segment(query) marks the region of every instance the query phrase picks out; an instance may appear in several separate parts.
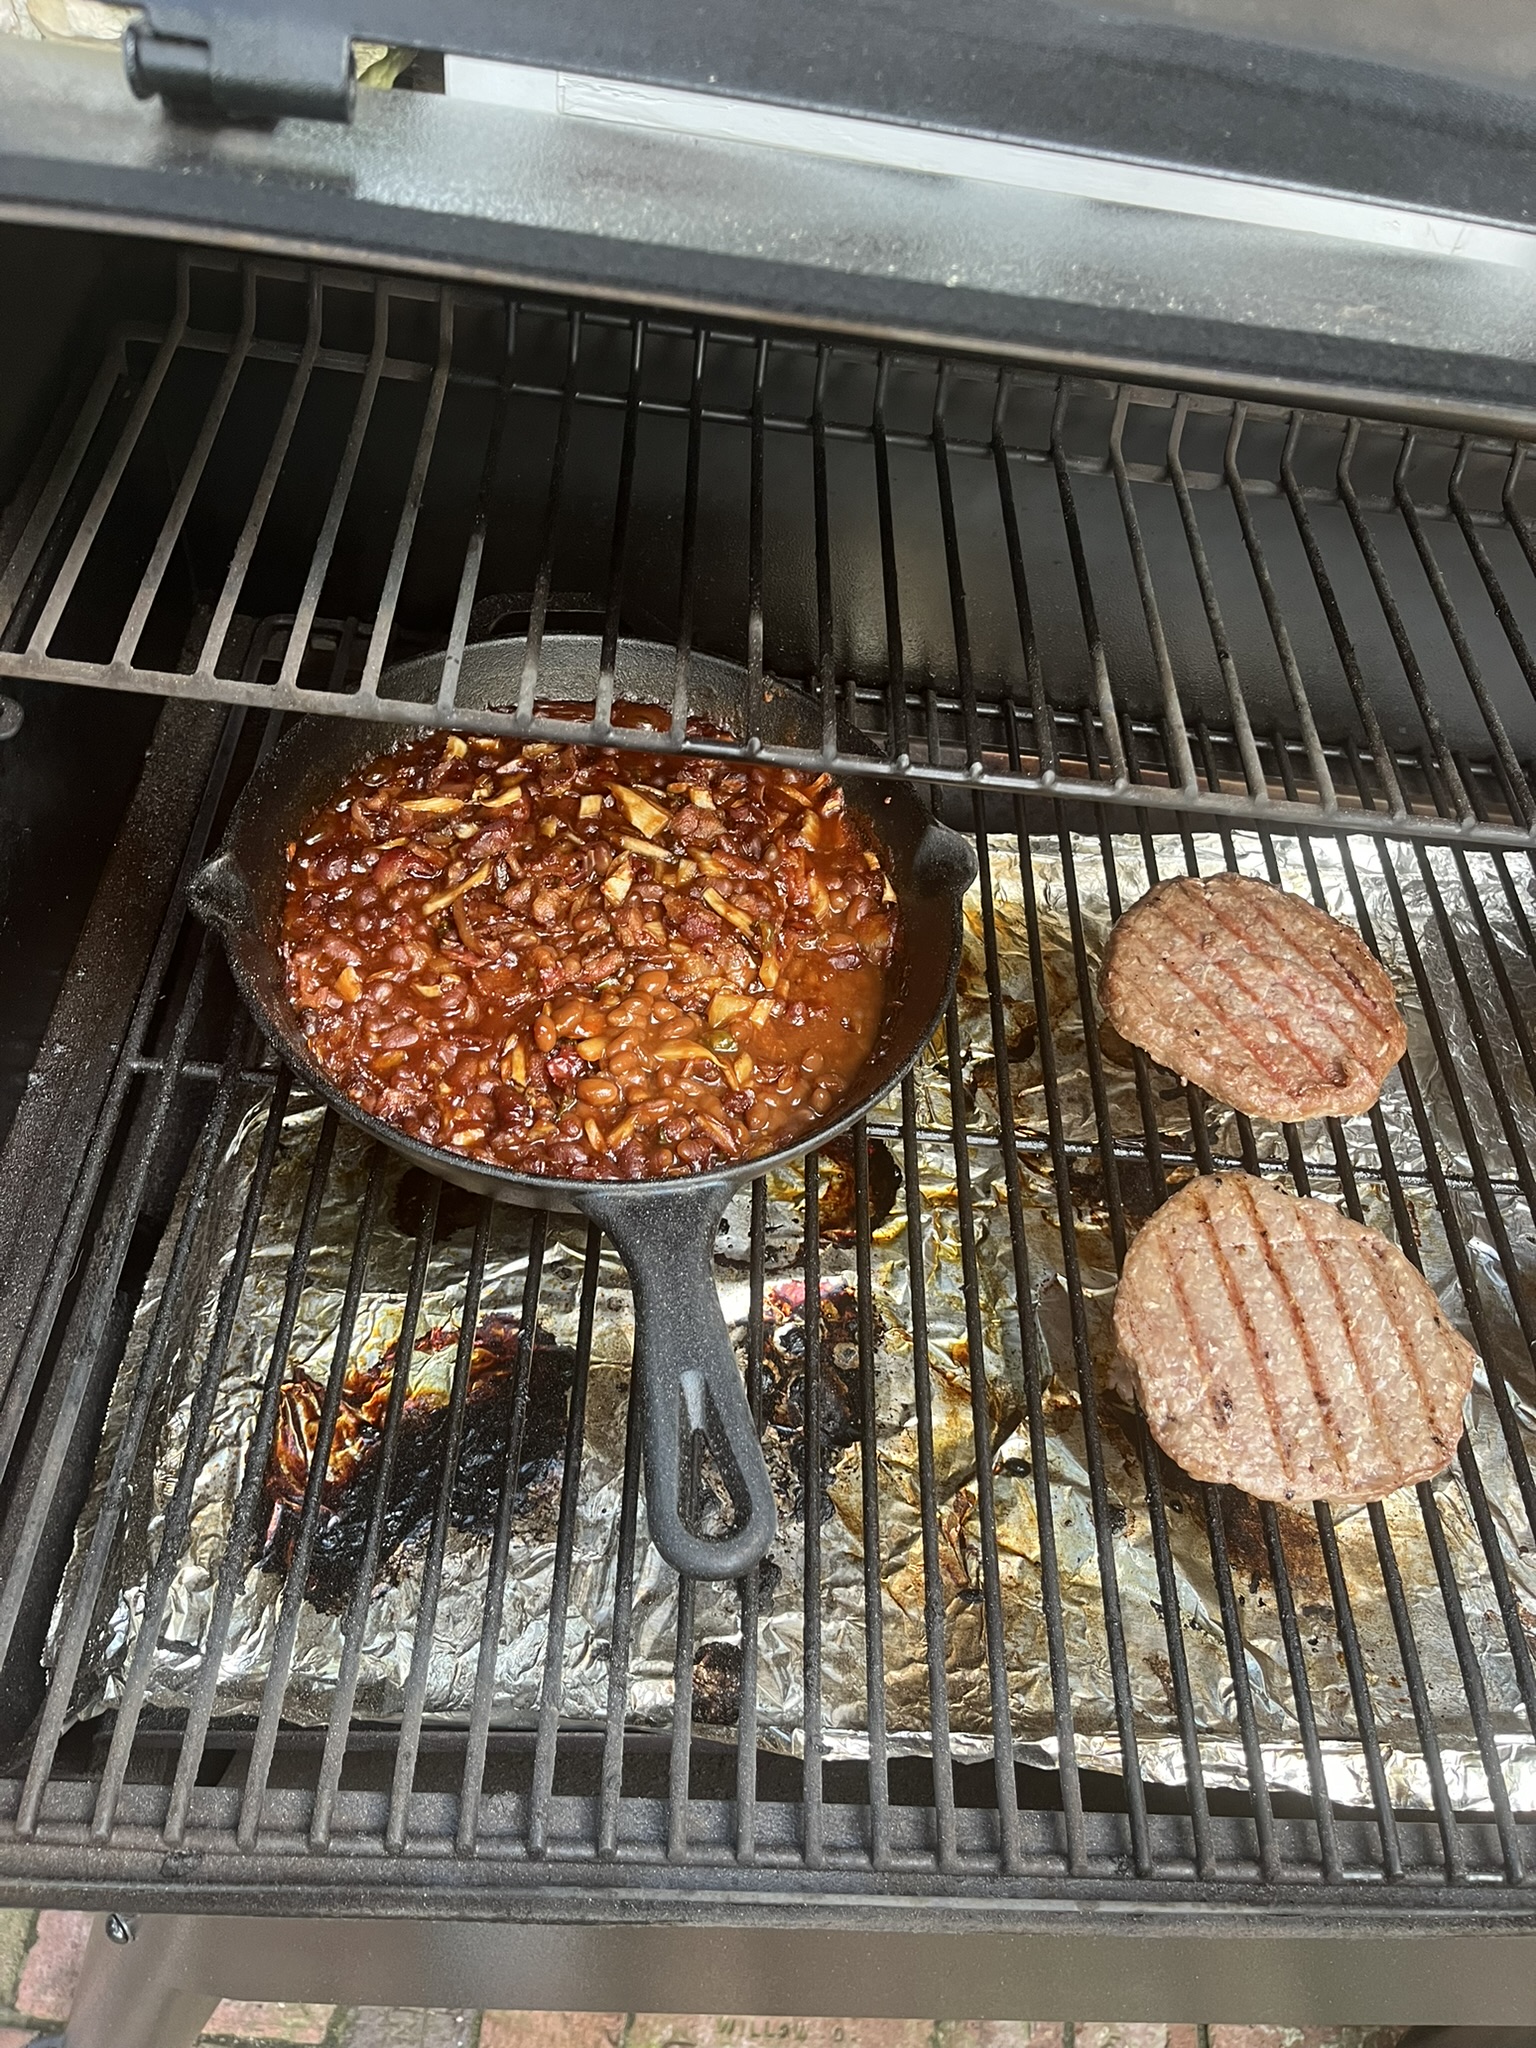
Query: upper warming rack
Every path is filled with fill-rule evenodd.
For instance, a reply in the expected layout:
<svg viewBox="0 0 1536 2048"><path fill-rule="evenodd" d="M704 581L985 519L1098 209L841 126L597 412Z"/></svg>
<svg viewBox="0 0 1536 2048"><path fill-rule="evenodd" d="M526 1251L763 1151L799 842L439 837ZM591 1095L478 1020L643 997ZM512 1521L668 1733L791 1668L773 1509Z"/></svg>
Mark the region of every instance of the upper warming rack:
<svg viewBox="0 0 1536 2048"><path fill-rule="evenodd" d="M1209 815L1525 845L1536 838L1536 524L1523 447L1475 436L1011 368L369 275L199 254L180 259L169 319L117 328L65 442L30 483L20 537L0 577L0 673L282 709L539 734L539 647L554 631L600 631L604 651L589 736L625 744L606 724L622 641L675 645L674 742L683 744L693 649L741 662L757 690L776 677L813 689L825 712L818 753L742 745L785 763ZM523 638L504 707L472 712L454 701L463 647L491 636ZM360 619L366 649L341 689L310 674L311 630L320 617ZM389 665L424 648L446 652L435 703L391 697ZM291 620L278 660L251 680L250 622ZM876 754L844 751L840 723L874 739Z"/></svg>

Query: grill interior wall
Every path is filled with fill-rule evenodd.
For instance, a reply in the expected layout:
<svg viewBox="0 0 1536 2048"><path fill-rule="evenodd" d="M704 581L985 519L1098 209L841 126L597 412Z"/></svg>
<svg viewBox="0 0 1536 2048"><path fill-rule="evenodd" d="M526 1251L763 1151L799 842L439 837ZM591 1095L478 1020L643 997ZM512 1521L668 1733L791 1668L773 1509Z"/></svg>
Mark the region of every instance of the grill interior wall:
<svg viewBox="0 0 1536 2048"><path fill-rule="evenodd" d="M1292 1577L1298 1534L1266 1509L1235 1573L1231 1504L1172 1475L1139 1439L1142 1496L1166 1575L1170 1503L1204 1522L1230 1679L1238 1789L1206 1787L1178 1626L1168 1627L1169 1686L1187 1791L1144 1776L1118 1637L1116 1533L1073 1246L1074 1161L1099 1156L1116 1253L1142 1189L1219 1157L1358 1204L1361 1178L1383 1185L1396 1234L1411 1242L1416 1190L1443 1220L1474 1330L1492 1332L1506 1286L1523 1343L1536 1105L1528 965L1479 907L1503 898L1516 937L1530 938L1531 811L1521 768L1536 752L1536 564L1522 451L1428 432L746 333L479 295L198 258L179 271L185 330L138 320L96 388L97 424L41 465L12 572L0 571L0 668L24 676L350 710L387 661L468 635L575 630L690 645L808 685L936 782L947 813L989 855L1020 850L1026 981L1048 1020L1052 967L1026 851L1057 847L1070 1001L1090 1005L1090 949L1070 907L1094 850L1114 879L1244 856L1343 880L1359 916L1363 854L1339 837L1329 782L1352 824L1437 827L1501 850L1430 856L1389 838L1388 929L1424 1011L1429 1067L1409 1070L1397 1115L1274 1142L1237 1118L1213 1150L1193 1098L1182 1143L1153 1117L1117 1126L1092 1054L1094 1138L1074 1141L1053 1104L1054 1022L1026 1055L1002 1027L996 914L983 887L976 941L991 978L980 1051L998 1076L996 1128L982 1129L956 1066L950 1126L924 1131L912 1088L887 1132L916 1221L920 1141L988 1159L1020 1300L1031 1298L1020 1190L1044 1174L1059 1208L1071 1395L1082 1413L1121 1769L1074 1760L1069 1646L1051 1554L1061 1510L1035 1479L1057 1772L957 1761L943 1733L945 1616L931 1571L927 1619L937 1762L888 1755L870 1665L870 1763L759 1757L750 1713L730 1740L625 1731L622 1683L604 1727L566 1727L555 1692L526 1731L434 1729L414 1689L400 1731L333 1722L329 1739L282 1725L282 1686L269 1686L253 1726L106 1718L68 1730L69 1686L39 1692L36 1651L90 1467L77 1448L54 1499L35 1491L54 1450L104 1403L138 1286L184 1173L226 1141L247 1045L214 948L171 909L160 973L123 1048L122 1087L43 1312L7 1340L5 1590L0 1602L13 1716L0 1876L85 1867L129 1887L188 1846L223 1859L218 1884L280 1885L300 1852L315 1901L325 1899L324 1850L397 1890L455 1857L480 1895L552 1882L553 1861L649 1867L659 1884L746 1862L791 1895L838 1885L1082 1890L1424 1883L1528 1900L1533 1829L1511 1809L1478 1659L1492 1642L1536 1737L1529 1608L1503 1568L1490 1492L1531 1530L1536 1494L1519 1428L1528 1388L1494 1394L1499 1437L1461 1460L1491 1607L1470 1618L1431 1490L1417 1504L1465 1694L1465 1740L1487 1770L1486 1810L1463 1810L1446 1777L1391 1528L1371 1516L1381 1593L1400 1632L1391 1689L1427 1762L1427 1802L1395 1811L1326 1510L1305 1542L1322 1557L1369 1798L1335 1812L1314 1730ZM1311 1796L1268 1789L1245 1649L1245 1601L1262 1585L1281 1622ZM993 1508L982 1498L976 1605L995 1732L1009 1725ZM1021 1428L1032 1475L1050 1472L1048 1391L1037 1371ZM812 1542L799 1598L814 1721L820 1607ZM250 714L214 767L227 803L265 723ZM1009 1062L1039 1060L1038 1117L1016 1121ZM1263 825L1278 798L1312 811L1318 842ZM682 1589L675 1681L689 1695L693 1593ZM930 1566L942 1505L929 1458L921 1498ZM166 831L216 837L218 802ZM812 1201L805 1264L813 1294L820 1243ZM871 1586L865 1623L877 1658L881 1602ZM741 1591L746 1642L759 1621L753 1584ZM623 1673L623 1593L609 1635ZM868 1185L855 1202L866 1253Z"/></svg>

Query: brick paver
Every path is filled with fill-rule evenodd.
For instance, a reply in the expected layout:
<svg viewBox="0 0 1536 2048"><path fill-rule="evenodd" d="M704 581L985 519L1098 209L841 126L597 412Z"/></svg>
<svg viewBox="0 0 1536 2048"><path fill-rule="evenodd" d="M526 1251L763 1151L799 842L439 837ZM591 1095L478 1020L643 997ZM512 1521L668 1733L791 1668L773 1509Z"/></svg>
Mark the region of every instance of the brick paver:
<svg viewBox="0 0 1536 2048"><path fill-rule="evenodd" d="M35 1913L23 1910L0 1910L0 2008L12 2008L27 1951L34 1929Z"/></svg>
<svg viewBox="0 0 1536 2048"><path fill-rule="evenodd" d="M483 2013L478 2048L617 2048L624 2037L627 2015L620 2013L523 2012L494 2010Z"/></svg>
<svg viewBox="0 0 1536 2048"><path fill-rule="evenodd" d="M25 1962L15 1996L15 2010L29 2016L61 2021L68 2016L90 1929L90 1915L43 1910L38 1916L36 1937Z"/></svg>
<svg viewBox="0 0 1536 2048"><path fill-rule="evenodd" d="M26 2048L36 2037L31 2029L24 2030L7 2026L0 2026L0 2048Z"/></svg>
<svg viewBox="0 0 1536 2048"><path fill-rule="evenodd" d="M1061 2048L1062 2040L1061 2029L1027 2022L958 2020L936 2022L933 2037L933 2048Z"/></svg>
<svg viewBox="0 0 1536 2048"><path fill-rule="evenodd" d="M471 2011L431 2009L393 2009L361 2007L342 2011L334 2037L336 2048L474 2048L479 2014Z"/></svg>
<svg viewBox="0 0 1536 2048"><path fill-rule="evenodd" d="M669 2014L635 2014L626 2033L624 2048L933 2048L933 2021L843 2018L705 2016Z"/></svg>
<svg viewBox="0 0 1536 2048"><path fill-rule="evenodd" d="M223 2001L211 2017L203 2032L203 2038L226 2038L288 2044L322 2044L335 2007L330 2005Z"/></svg>
<svg viewBox="0 0 1536 2048"><path fill-rule="evenodd" d="M1166 2025L1112 2022L1079 2024L1075 2031L1075 2048L1167 2048L1168 2030Z"/></svg>

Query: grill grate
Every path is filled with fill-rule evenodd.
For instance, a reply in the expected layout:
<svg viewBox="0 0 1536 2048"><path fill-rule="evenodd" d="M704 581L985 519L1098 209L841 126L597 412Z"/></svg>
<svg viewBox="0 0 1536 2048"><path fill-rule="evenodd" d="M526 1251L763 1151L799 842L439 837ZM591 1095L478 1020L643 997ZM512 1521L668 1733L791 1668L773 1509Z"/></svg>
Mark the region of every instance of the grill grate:
<svg viewBox="0 0 1536 2048"><path fill-rule="evenodd" d="M1434 1560L1438 1616L1404 1586L1404 1517L1370 1510L1375 1567L1399 1645L1396 1674L1370 1668L1332 1516L1314 1512L1368 1801L1330 1804L1309 1659L1292 1573L1311 1539L1297 1518L1261 1507L1262 1554L1229 1555L1230 1514L1218 1490L1181 1483L1141 1434L1134 1447L1154 1545L1184 1786L1159 1782L1134 1693L1125 1635L1125 1557L1074 1223L1073 1162L1099 1156L1116 1260L1125 1247L1128 1180L1221 1163L1193 1097L1186 1146L1165 1143L1145 1061L1136 1061L1142 1131L1116 1130L1096 1038L1086 1042L1099 1144L1067 1139L1045 924L1053 912L1022 860L1029 975L1040 1019L1041 1128L1016 1122L992 863L1006 845L1058 855L1078 1000L1087 1000L1092 968L1079 901L1095 845L1113 887L1138 871L1235 860L1252 837L1116 833L1108 805L1089 834L1061 802L999 814L979 791L967 803L982 867L979 903L999 1128L983 1130L962 1084L960 1017L948 1019L949 1126L923 1124L912 1079L888 1135L900 1151L910 1242L920 1242L920 1146L940 1137L955 1160L970 1358L985 1351L966 1158L986 1149L1001 1179L1018 1300L1035 1285L1023 1179L1033 1160L1053 1178L1117 1737L1117 1772L1073 1733L1083 1654L1063 1602L1044 1366L1030 1317L1020 1321L1056 1771L997 1769L951 1738L941 1491L928 1374L914 1373L932 1757L894 1755L886 1730L881 1585L869 1551L864 1583L869 1761L826 1755L819 1657L822 1364L808 1319L804 1403L806 1516L803 1759L760 1753L754 1671L761 1618L756 1578L740 1587L744 1701L734 1744L691 1733L693 1589L682 1588L673 1662L680 1711L670 1734L627 1725L639 1490L637 1430L628 1425L615 1611L591 1620L612 1645L606 1723L574 1726L562 1717L560 1674L570 1595L574 1510L597 1307L598 1235L588 1234L546 1657L537 1714L520 1730L492 1726L492 1677L514 1483L503 1485L472 1707L463 1726L437 1727L426 1717L427 1659L467 1396L467 1347L461 1339L400 1727L354 1719L358 1656L387 1483L379 1479L333 1708L323 1730L282 1718L301 1602L284 1601L259 1712L241 1723L214 1714L218 1651L260 1510L263 1457L251 1458L195 1694L184 1716L146 1711L142 1658L111 1715L66 1730L72 1675L103 1585L131 1458L120 1449L105 1515L66 1622L60 1668L0 1779L0 1883L164 1903L167 1880L233 1901L318 1910L407 1905L533 1913L558 1890L561 1913L600 1911L604 1889L645 1886L649 1911L682 1911L706 1894L723 1911L745 1875L754 1894L851 1913L877 1898L1011 1901L1021 1917L1037 1897L1161 1898L1189 1909L1278 1897L1320 1912L1530 1910L1536 1825L1511 1809L1500 1739L1527 1732L1491 1711L1482 1673L1491 1641L1536 1732L1528 1608L1511 1580L1497 1522L1511 1511L1536 1527L1536 1494L1513 1392L1493 1375L1501 1435L1461 1449L1460 1467L1497 1616L1470 1614L1434 1488L1419 1487L1413 1511ZM186 1172L195 1193L173 1218L172 1299L243 1089L266 1101L262 1147L195 1395L207 1419L291 1094L232 1003L214 942L182 923L177 903L119 1062L131 1085L75 1196L90 1222L62 1236L0 1411L15 1477L0 1628L8 1650L26 1634L26 1598L61 1511L45 1492L124 1339L110 1304L132 1285L134 1231ZM1426 1189L1445 1228L1472 1326L1490 1356L1501 1281L1529 1343L1520 1254L1536 1208L1527 1133L1536 1126L1536 1070L1519 993L1485 907L1499 893L1531 914L1525 856L1398 846L1384 868L1394 928L1373 930L1359 838L1289 839L1258 837L1269 871L1298 858L1323 898L1319 851L1337 845L1367 934L1404 948L1466 1155L1462 1172L1443 1165L1428 1071L1402 1069L1407 1116L1331 1125L1322 1152L1290 1130L1278 1155L1239 1117L1232 1162L1361 1207L1361 1180L1384 1183L1401 1242L1416 1243L1409 1190ZM1185 1651L1169 1515L1193 1501L1212 1560L1240 1772L1213 1783ZM1261 1583L1278 1616L1311 1796L1268 1788L1244 1600ZM863 1510L871 1527L885 1511L876 1483L871 1199L864 1146L854 1143ZM977 1601L983 1613L991 1728L1006 1751L1012 1728L991 1463L979 1460ZM338 1134L328 1115L318 1140L256 1430L269 1434ZM1419 1656L1427 1628L1445 1626L1466 1702L1460 1741L1480 1755L1489 1791L1474 1807L1440 1760L1454 1733ZM374 1156L356 1224L335 1357L344 1363L380 1205L382 1156ZM752 1195L749 1391L761 1419L767 1200L761 1183ZM1429 1790L1416 1807L1392 1792L1381 1725L1405 1699ZM198 1462L187 1455L145 1599L162 1609ZM1455 1003L1446 1002L1403 888L1417 876L1454 970ZM483 1204L463 1260L463 1330L473 1331L494 1217ZM435 1191L418 1221L404 1325L416 1329L439 1209ZM1471 1097L1478 1075L1496 1092L1508 1156L1489 1163ZM806 1171L805 1289L817 1299L821 1246L815 1162ZM548 1225L534 1218L521 1327L537 1325ZM141 1426L153 1411L169 1362L152 1338L133 1402ZM303 1586L320 1506L311 1483L287 1585ZM253 752L251 729L216 756L215 779L238 780ZM29 1440L20 1422L37 1379L62 1390ZM317 668L365 637L322 624ZM928 1355L921 1268L912 1273L915 1353ZM1521 1072L1501 1076L1496 1052L1506 1026L1518 1039ZM394 1459L404 1403L397 1395L385 1421L381 1463ZM971 1428L988 1432L982 1373L971 1373ZM331 1370L321 1441L335 1418L342 1376ZM206 800L193 833L193 857L217 813ZM83 1275L71 1301L64 1285L81 1249Z"/></svg>
<svg viewBox="0 0 1536 2048"><path fill-rule="evenodd" d="M170 319L120 327L0 581L0 673L249 705L550 736L534 714L542 636L577 618L605 641L592 736L633 745L606 726L619 643L627 634L676 644L678 735L687 716L688 652L695 647L815 688L826 714L820 753L763 750L774 761L1163 810L1524 845L1536 828L1528 765L1536 751L1536 525L1522 444L1215 398L496 296L453 287L200 254L181 259ZM504 709L461 711L454 702L463 648L494 622L528 640ZM310 627L321 612L367 620L361 664L343 690L306 675ZM433 705L392 698L387 667L424 639L446 657ZM270 674L250 674L237 622L286 611L295 621ZM841 752L840 719L876 740L878 759Z"/></svg>
<svg viewBox="0 0 1536 2048"><path fill-rule="evenodd" d="M1044 1900L1157 1900L1192 1915L1263 1901L1335 1926L1341 1914L1530 1915L1536 1822L1516 1808L1504 1761L1536 1728L1528 1556L1536 1497L1523 1427L1536 1344L1531 798L1536 583L1521 449L1364 423L216 257L183 260L175 319L123 331L0 579L5 671L211 699L235 707L188 806L159 822L183 859L181 885L158 932L100 940L85 975L137 991L100 1112L76 1155L47 1132L13 1137L2 1179L37 1189L62 1219L0 1286L0 1889L164 1907L174 1892L254 1908L608 1916L641 1891L647 1915L887 1912L895 1900L1024 1921ZM866 1527L888 1511L876 1479L874 1207L864 1135L889 1144L901 1171L897 1212L920 1243L925 1149L953 1163L973 1444L989 1440L982 1277L969 1164L999 1186L1006 1261L1017 1302L1059 1276L1064 1349L1017 1315L1053 1768L982 1761L954 1703L944 1474L929 1374L914 1372L924 1755L886 1709L891 1648L878 1560L866 1545L862 1605L867 1758L835 1753L824 1682L821 1438L828 1362L807 1320L801 1461L808 1501L803 1585L779 1591L803 1634L804 1755L764 1747L764 1595L755 1576L740 1587L741 1707L733 1739L689 1728L699 1625L695 1590L680 1588L671 1732L633 1725L639 1457L627 1431L605 1715L577 1725L562 1711L563 1646L572 1626L573 1522L595 1343L599 1240L590 1236L581 1284L548 1634L536 1710L518 1727L496 1725L494 1657L515 1485L503 1485L468 1712L454 1726L428 1715L429 1644L440 1596L469 1359L461 1341L425 1554L423 1621L412 1641L399 1726L357 1715L366 1591L382 1539L376 1504L326 1725L283 1718L300 1604L277 1618L260 1708L243 1720L216 1711L236 1571L217 1593L189 1707L151 1705L147 1670L132 1666L113 1711L70 1726L71 1692L99 1597L108 1587L132 1458L116 1464L45 1691L37 1658L150 1258L165 1231L174 1249L163 1299L173 1303L201 1227L208 1184L254 1089L268 1120L198 1384L205 1419L271 1179L289 1079L266 1064L183 885L258 752L293 712L455 719L452 678L470 639L562 630L604 634L606 684L622 635L679 647L679 712L691 648L820 694L829 737L840 714L883 750L857 771L911 773L976 838L983 970L970 1066L957 1010L943 1042L944 1095L905 1088L852 1147L856 1353ZM1271 1174L1359 1213L1377 1189L1408 1248L1426 1214L1441 1233L1489 1374L1495 1425L1459 1461L1458 1528L1434 1488L1368 1514L1370 1591L1396 1645L1389 1671L1367 1641L1358 1546L1320 1507L1309 1522L1264 1507L1239 1550L1228 1497L1183 1481L1123 1425L1103 1380L1076 1223L1083 1174L1097 1174L1112 1260L1172 1176L1218 1165ZM1214 1128L1190 1090L1171 1129L1144 1059L1134 1062L1135 1116L1112 1107L1108 1056L1093 1034L1070 1048L1059 1007L1092 1015L1091 882L1118 904L1147 878L1241 859L1344 881L1347 909L1396 951L1424 1016L1394 1109L1324 1134L1256 1131L1244 1118ZM974 1574L987 1730L1009 1756L1019 1719L1009 1662L997 1474L977 1459ZM1192 1516L1209 1561L1228 1757L1214 1766L1181 1608L1178 1516ZM1133 1579L1122 1514L1145 1514L1166 1666L1168 1729L1150 1735L1130 1658L1149 1588ZM1254 1651L1255 1600L1276 1615L1302 1789L1272 1786ZM338 1128L321 1125L257 1435L270 1434ZM1362 1791L1331 1801L1318 1697L1318 1584ZM758 1184L747 1252L748 1385L763 1420L768 1193ZM1060 1397L1080 1414L1090 1509L1085 1551L1051 1469ZM386 664L443 644L448 681L436 706L402 705L382 693ZM380 1217L376 1160L356 1217L338 1359ZM807 1299L817 1300L827 1246L814 1160L805 1173ZM414 1329L435 1239L436 1197L419 1218L403 1304ZM148 1428L170 1367L153 1336L132 1395L130 1425ZM146 1601L163 1605L196 1462L188 1458ZM1019 943L1038 1044L1019 1050L1002 952ZM495 1220L463 1246L461 1328L471 1332ZM262 1460L252 1458L228 1555L244 1561L257 1531ZM1075 1702L1096 1657L1112 1737L1086 1742ZM551 1226L534 1219L520 1326L535 1327ZM1014 852L1022 884L1022 939L1000 926L996 865ZM303 1584L320 1494L307 1494L288 1584ZM915 1355L929 1350L922 1261L909 1262ZM1086 1120L1069 1123L1062 1095L1073 1060L1086 1073ZM1092 1642L1067 1580L1096 1573ZM517 712L474 722L532 731L533 666ZM995 1074L995 1118L978 1108L975 1066ZM403 1400L385 1421L386 1471L400 1444ZM1039 1087L1021 1109L1020 1061L1039 1060ZM1424 1647L1451 1643L1451 1693ZM1417 1760L1422 1797L1401 1790L1402 1752Z"/></svg>

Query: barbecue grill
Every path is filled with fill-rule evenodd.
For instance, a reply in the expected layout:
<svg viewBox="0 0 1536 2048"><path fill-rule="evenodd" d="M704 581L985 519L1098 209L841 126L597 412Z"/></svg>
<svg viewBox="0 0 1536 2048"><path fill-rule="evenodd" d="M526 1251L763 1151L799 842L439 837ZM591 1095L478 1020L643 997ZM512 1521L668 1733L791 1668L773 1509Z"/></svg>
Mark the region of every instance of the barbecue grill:
<svg viewBox="0 0 1536 2048"><path fill-rule="evenodd" d="M11 808L0 1277L0 1894L101 1912L70 2043L189 2041L218 1996L337 1997L591 2008L1529 2022L1536 2011L1536 795L1536 502L1530 241L1518 179L1530 101L1473 75L1414 18L1252 37L1212 9L1112 20L981 8L966 30L890 20L890 65L862 67L873 9L791 21L770 48L735 8L684 34L661 4L613 24L442 11L437 41L524 65L494 104L417 92L348 96L346 34L410 35L413 11L379 1L366 20L313 4L291 45L238 10L150 9L130 50L136 101L112 52L0 46L0 259L16 284L0 382L0 763ZM837 1218L816 1156L793 1191L755 1185L732 1239L749 1399L797 1474L795 1571L723 1589L647 1577L637 1421L620 1422L606 1607L587 1612L578 1507L612 1304L599 1234L567 1241L572 1336L540 1658L515 1711L498 1674L534 1343L517 1353L463 1697L442 1708L432 1645L450 1587L472 1334L497 1257L490 1214L429 1194L401 1227L383 1172L262 1047L187 890L252 768L291 719L339 717L569 739L536 714L542 646L594 635L599 738L627 644L674 651L674 746L910 783L977 848L973 962L928 1065L855 1132ZM1426 1269L1487 1363L1483 1413L1448 1479L1364 1512L1257 1510L1166 1465L1106 1369L1101 1311L1135 1223L1190 1172L1242 1167L1382 1223ZM1098 924L1153 880L1227 864L1305 888L1393 961L1413 1032L1400 1078L1371 1117L1283 1132L1219 1115L1093 1027ZM319 1423L328 1438L382 1233L404 1228L394 1299L407 1356L432 1288L454 1292L460 1333L420 1536L418 1600L389 1713L366 1714L367 1595L389 1537L379 1481L335 1670L315 1708L303 1659L326 1462L314 1458L251 1698L223 1690L286 1375L344 1173L355 1169ZM170 1703L171 1601L257 1271L276 1277L245 1443L182 1692ZM684 739L691 659L710 654L821 707L820 748ZM910 1608L882 1577L881 1259L893 1262L909 1334ZM834 1266L855 1309L840 1333L806 1312L787 1422L765 1363L765 1303L787 1273L815 1305ZM504 704L455 701L466 648L496 638L527 647ZM520 1329L547 1313L558 1225L537 1219L518 1255ZM934 1215L952 1204L957 1333L936 1378ZM576 1626L602 1646L598 1706L568 1710L566 1662ZM299 1205L277 1240L262 1225L305 1113ZM392 694L392 671L439 656L436 701ZM991 1375L1006 1352L1019 1404L1000 1443ZM99 1643L124 1599L133 1619L103 1693ZM832 1606L831 1558L857 1521L860 1563ZM176 1458L150 1513L147 1472L174 1415ZM380 1469L406 1457L404 1401L390 1402ZM1148 77L1184 81L1177 133Z"/></svg>

